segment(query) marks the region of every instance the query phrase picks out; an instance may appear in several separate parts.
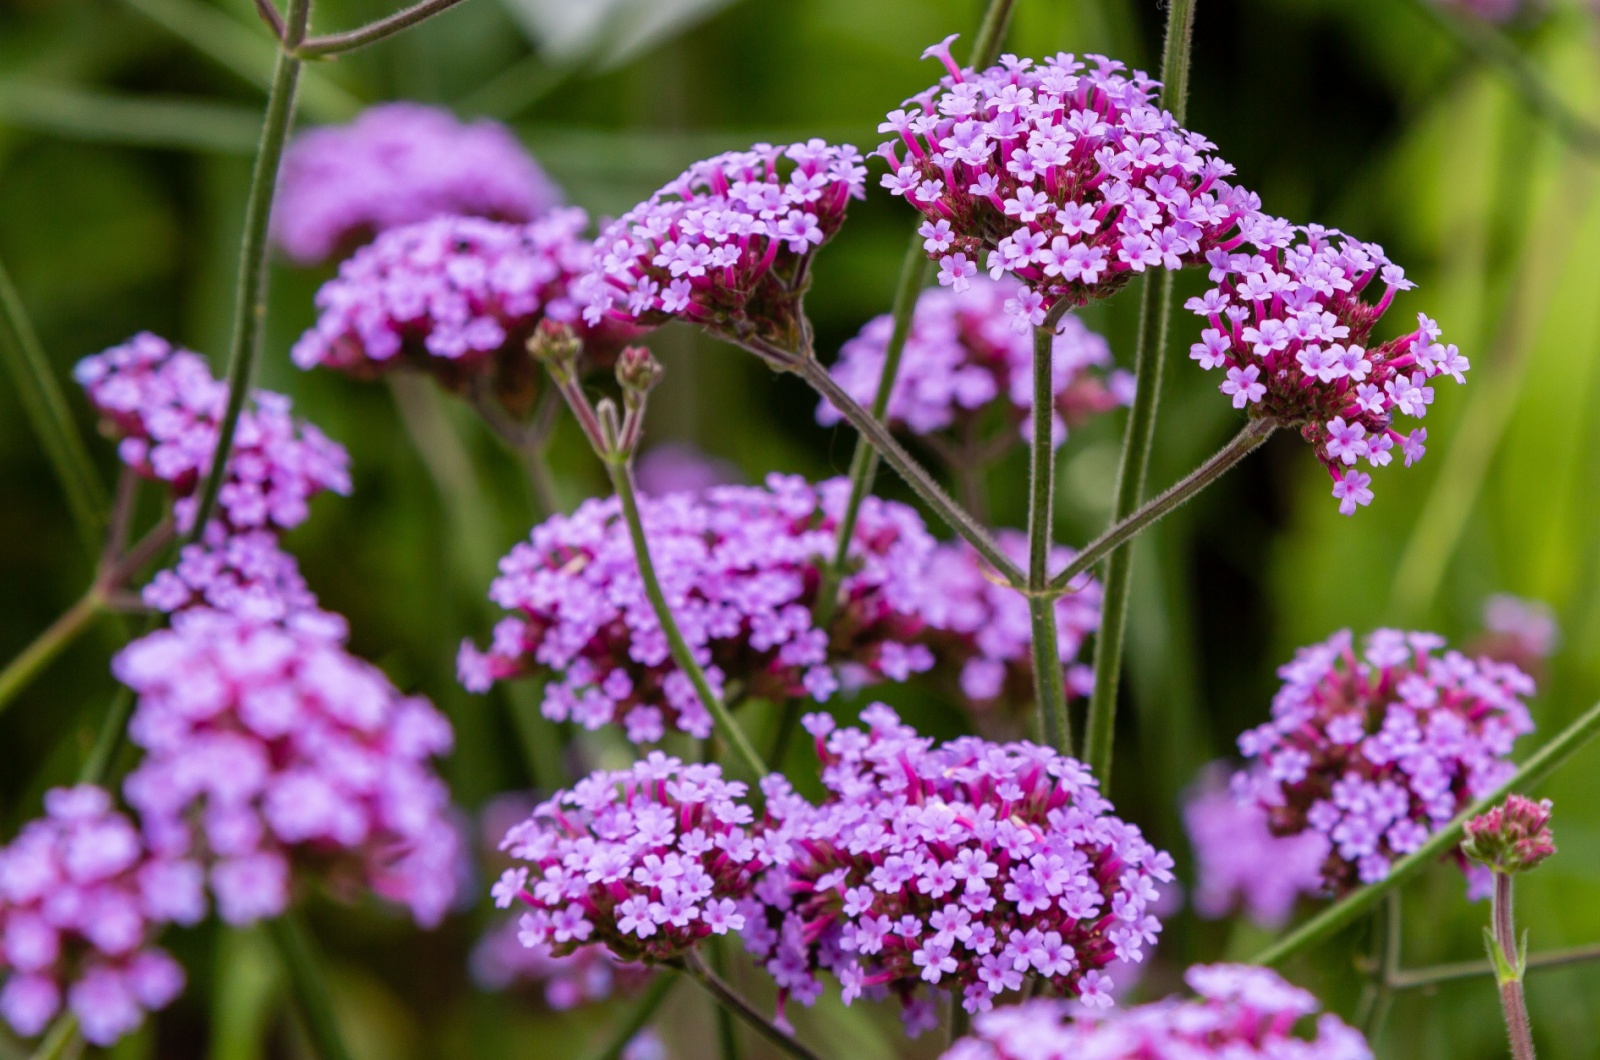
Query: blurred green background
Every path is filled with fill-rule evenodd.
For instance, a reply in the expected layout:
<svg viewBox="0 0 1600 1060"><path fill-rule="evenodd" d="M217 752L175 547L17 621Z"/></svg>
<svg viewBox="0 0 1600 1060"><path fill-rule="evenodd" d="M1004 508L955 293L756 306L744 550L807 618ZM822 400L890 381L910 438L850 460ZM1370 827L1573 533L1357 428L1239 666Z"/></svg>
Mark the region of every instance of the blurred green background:
<svg viewBox="0 0 1600 1060"><path fill-rule="evenodd" d="M1285 435L1140 542L1114 801L1190 868L1177 807L1197 768L1266 714L1279 662L1337 628L1405 624L1470 637L1486 594L1505 590L1549 602L1565 634L1533 710L1547 736L1600 695L1600 159L1529 111L1501 70L1466 52L1411 0L1203 0L1198 9L1189 125L1211 137L1272 211L1381 242L1419 284L1387 318L1389 333L1426 310L1474 362L1468 386L1441 388L1422 465L1378 473L1373 507L1339 517L1324 474L1296 437ZM77 359L147 328L217 358L226 345L237 240L272 48L246 0L8 0L0 9L0 250L63 381ZM927 43L976 26L980 0L475 0L418 30L308 73L301 124L344 120L374 100L412 98L506 119L576 203L599 215L620 212L697 158L762 139L822 137L873 147L879 117L938 73L916 57ZM496 557L527 532L532 508L516 468L464 409L421 386L390 388L292 368L286 349L312 318L311 296L326 274L276 267L260 385L279 390L353 454L355 495L326 499L288 542L325 605L350 617L354 648L451 713L460 747L444 768L463 807L530 784L527 748L550 759L526 689L513 703L465 696L452 678L455 645L493 620L484 594ZM380 911L320 904L311 917L329 952L336 1000L359 1058L581 1056L627 1005L552 1015L533 994L484 995L471 986L464 960L490 912L477 902L428 937ZM772 468L823 477L847 468L854 435L815 427L809 390L693 333L670 328L651 338L669 373L651 412L648 440L687 439L757 478ZM244 1059L303 1055L263 939L210 927L171 937L192 976L187 995L115 1055ZM61 496L9 385L0 385L0 656L17 651L82 592L90 571ZM37 813L43 788L69 780L113 689L106 665L119 633L105 621L0 719L0 836ZM1591 748L1549 785L1561 854L1522 885L1518 910L1534 951L1600 939L1600 752ZM875 184L819 262L809 307L825 354L888 305L911 216ZM1018 0L1008 51L1102 51L1153 68L1163 13L1153 0ZM1399 997L1375 1044L1380 1056L1505 1056L1493 985L1482 979ZM1151 484L1178 477L1237 429L1237 414L1183 354L1196 328L1177 311ZM1508 38L1573 110L1600 115L1600 35L1586 12L1553 1ZM1442 866L1405 891L1405 964L1479 958L1486 908L1467 905L1456 871ZM1600 965L1535 973L1528 991L1541 1053L1554 1058L1600 1056ZM1115 416L1077 432L1062 455L1060 539L1082 542L1105 523L1121 434ZM829 1054L863 1059L936 1053L932 1039L905 1046L890 1014L823 1006L795 1019ZM1171 919L1143 992L1166 993L1188 962L1249 955L1266 936L1180 914ZM1347 1016L1360 988L1352 958L1368 941L1355 929L1288 968ZM661 1023L673 1056L695 1055L711 1033L704 1000L682 988ZM573 430L562 430L554 459L568 501L600 491L601 475ZM924 730L947 736L962 726L956 707L915 686L892 693ZM1137 299L1128 293L1085 314L1128 363ZM1020 455L990 482L998 518L1021 526L1026 468ZM333 31L388 12L379 0L320 0L313 26ZM113 447L96 439L94 454L111 480ZM75 416L92 429L80 392L66 382ZM0 1032L0 1057L27 1055Z"/></svg>

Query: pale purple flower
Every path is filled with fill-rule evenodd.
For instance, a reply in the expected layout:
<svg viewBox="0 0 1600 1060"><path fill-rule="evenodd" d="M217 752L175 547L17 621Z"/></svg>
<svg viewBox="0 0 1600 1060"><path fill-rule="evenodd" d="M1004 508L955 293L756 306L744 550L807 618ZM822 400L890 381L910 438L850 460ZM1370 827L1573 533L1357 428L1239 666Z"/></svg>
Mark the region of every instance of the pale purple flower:
<svg viewBox="0 0 1600 1060"><path fill-rule="evenodd" d="M1266 811L1255 802L1242 802L1229 791L1226 766L1215 762L1203 772L1199 787L1184 806L1184 821L1195 858L1197 878L1193 893L1193 907L1202 916L1213 920L1241 911L1260 926L1274 930L1286 923L1300 895L1316 895L1322 892L1322 868L1331 846L1323 834L1312 831L1284 838L1271 833Z"/></svg>
<svg viewBox="0 0 1600 1060"><path fill-rule="evenodd" d="M295 558L280 548L276 534L261 530L228 534L220 523L210 523L201 542L183 547L174 567L157 573L141 593L146 606L169 613L199 605L256 619L279 621L294 612L316 610L317 600L304 581Z"/></svg>
<svg viewBox="0 0 1600 1060"><path fill-rule="evenodd" d="M1561 631L1555 613L1550 606L1542 601L1502 593L1489 596L1483 606L1483 632L1472 644L1472 653L1511 663L1537 677L1561 643Z"/></svg>
<svg viewBox="0 0 1600 1060"><path fill-rule="evenodd" d="M635 468L636 486L645 494L656 496L683 492L698 493L715 486L741 483L742 475L738 467L729 461L709 456L690 443L670 440L648 448L637 458Z"/></svg>

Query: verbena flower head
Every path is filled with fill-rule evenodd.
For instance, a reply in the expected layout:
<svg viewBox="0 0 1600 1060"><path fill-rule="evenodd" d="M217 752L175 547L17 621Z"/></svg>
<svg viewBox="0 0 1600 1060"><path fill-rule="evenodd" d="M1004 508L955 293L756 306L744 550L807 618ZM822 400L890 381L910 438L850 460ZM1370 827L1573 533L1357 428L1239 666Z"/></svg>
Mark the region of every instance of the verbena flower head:
<svg viewBox="0 0 1600 1060"><path fill-rule="evenodd" d="M739 931L746 922L738 903L748 895L754 874L768 863L764 850L751 836L752 813L744 783L725 780L715 764L687 764L654 751L627 770L596 773L537 807L529 819L509 830L501 847L522 864L503 873L492 892L498 907L508 908L518 901L530 909L519 919L521 942L563 957L583 947L602 944L623 961L668 961L679 957L705 937Z"/></svg>
<svg viewBox="0 0 1600 1060"><path fill-rule="evenodd" d="M1048 989L1099 1005L1111 1004L1109 964L1139 962L1161 928L1148 907L1158 896L1156 881L1171 881L1172 859L1146 842L1138 828L1117 818L1082 764L1032 743L997 744L969 736L941 745L919 736L882 703L861 713L868 731L836 727L827 715L809 715L804 722L816 740L827 798L816 808L769 788L768 812L778 822L768 839L777 866L758 885L745 941L777 981L781 995L810 1003L821 993L820 970L837 975L846 1004L865 994L896 993L910 1008L914 1032L931 997L917 995L922 986L957 993L968 1013L986 1010L1002 992L1018 990L1032 974Z"/></svg>
<svg viewBox="0 0 1600 1060"><path fill-rule="evenodd" d="M452 746L451 726L424 698L401 696L380 671L346 652L343 621L318 612L292 612L280 623L196 606L173 615L171 627L150 634L123 650L112 663L115 675L139 695L128 735L147 755L125 783L125 796L138 812L153 850L204 858L220 916L235 925L281 914L289 903L293 879L314 874L342 895L371 891L408 907L417 922L429 927L442 917L454 895L459 843L449 815L449 794L429 761Z"/></svg>
<svg viewBox="0 0 1600 1060"><path fill-rule="evenodd" d="M266 530L229 534L215 521L208 526L201 542L183 547L176 565L155 575L142 592L144 605L167 614L198 605L261 620L278 621L296 612L316 610L318 600L305 583L295 558L280 548L276 535Z"/></svg>
<svg viewBox="0 0 1600 1060"><path fill-rule="evenodd" d="M1290 836L1273 835L1266 811L1254 801L1240 801L1229 791L1227 767L1219 761L1204 769L1198 789L1186 803L1183 815L1195 860L1197 880L1192 893L1193 908L1204 918L1217 919L1241 912L1259 925L1272 930L1286 924L1300 896L1322 893L1322 870L1331 846L1327 836L1313 830Z"/></svg>
<svg viewBox="0 0 1600 1060"><path fill-rule="evenodd" d="M210 469L228 397L228 384L215 378L203 357L143 332L126 343L80 361L74 372L109 432L120 438L119 454L124 463L146 478L167 484L178 499L174 508L181 530L191 526L198 501L193 495ZM259 389L252 392L239 419L215 515L231 532L257 529L286 530L306 519L310 497L325 489L346 495L351 489L346 451L314 426L291 416L289 398Z"/></svg>
<svg viewBox="0 0 1600 1060"><path fill-rule="evenodd" d="M906 678L933 666L932 654L919 643L921 580L934 543L916 512L900 504L868 498L857 523L838 607L827 629L817 628L812 617L822 565L831 555L850 484L841 478L813 486L799 477L771 475L763 487L726 486L640 501L653 561L679 628L719 693L736 681L746 695L778 700L799 696L824 700L840 687ZM656 742L670 727L704 738L713 724L688 678L671 660L667 641L644 590L628 530L615 497L585 502L571 515L550 517L503 560L489 597L515 615L499 622L487 653L464 642L457 667L468 689L483 692L496 680L531 673L548 673L542 712L554 720L572 720L591 730L615 721L636 742Z"/></svg>
<svg viewBox="0 0 1600 1060"><path fill-rule="evenodd" d="M1294 1034L1294 1027L1321 1007L1311 994L1286 982L1273 971L1255 966L1220 965L1192 966L1184 976L1196 999L1171 998L1140 1006L1097 1013L1071 1003L1042 999L976 1016L971 1035L953 1044L941 1060L1252 1060L1371 1060L1373 1054L1361 1035L1331 1014L1320 1015L1310 1038Z"/></svg>
<svg viewBox="0 0 1600 1060"><path fill-rule="evenodd" d="M1334 479L1333 494L1346 516L1372 501L1371 476L1357 469L1360 460L1379 468L1401 455L1407 467L1423 457L1427 430L1418 427L1404 435L1393 426L1397 412L1420 419L1435 396L1431 380L1447 375L1461 383L1470 364L1454 344L1441 345L1438 325L1420 313L1416 330L1373 345L1372 330L1397 293L1415 286L1376 244L1363 243L1321 226L1293 226L1280 219L1262 216L1246 225L1251 245L1233 253L1221 248L1208 254L1214 288L1185 305L1209 324L1189 354L1205 369L1222 369L1227 377L1219 386L1236 408L1296 425Z"/></svg>
<svg viewBox="0 0 1600 1060"><path fill-rule="evenodd" d="M698 493L716 486L740 483L743 479L739 468L729 461L709 456L690 443L670 440L652 447L637 458L635 466L636 485L644 493L655 496L683 492Z"/></svg>
<svg viewBox="0 0 1600 1060"><path fill-rule="evenodd" d="M148 851L134 826L112 807L111 796L98 786L52 789L45 797L46 816L28 823L11 843L0 850L0 978L0 1015L23 1038L41 1034L66 1004L88 1042L104 1047L139 1027L146 1013L163 1008L182 992L186 980L182 969L167 953L151 944L162 924L194 924L206 911L202 869L191 860Z"/></svg>
<svg viewBox="0 0 1600 1060"><path fill-rule="evenodd" d="M952 445L973 447L993 419L1030 430L1032 403L1032 339L1025 328L1019 332L1003 308L1024 294L1021 285L1010 279L992 281L979 276L962 291L928 290L919 297L887 410L891 424L914 435L953 435ZM1113 370L1109 343L1070 314L1062 320L1052 348L1053 432L1057 445L1065 440L1069 426L1132 400L1132 376ZM870 406L876 394L893 324L891 315L875 317L856 336L844 344L830 372L860 405ZM817 420L825 426L838 423L843 416L825 400L818 406ZM993 448L993 440L984 441L985 450Z"/></svg>
<svg viewBox="0 0 1600 1060"><path fill-rule="evenodd" d="M593 326L607 317L652 327L674 319L686 320L778 362L790 362L810 338L802 333L799 305L808 284L811 257L840 229L850 198L863 198L866 170L856 149L815 140L783 146L764 144L699 162L606 228L597 242L598 266L585 285L585 319Z"/></svg>
<svg viewBox="0 0 1600 1060"><path fill-rule="evenodd" d="M938 660L955 668L964 699L980 713L1008 707L1013 713L1032 708L1034 701L1031 622L1025 597L1001 583L986 562L964 541L940 543L927 569L922 613L927 623L927 639ZM1055 599L1060 664L1065 668L1069 692L1086 695L1093 685L1093 669L1077 661L1085 639L1099 628L1103 588L1087 573L1074 581L1071 591ZM996 541L1009 558L1025 564L1028 548L1026 535L1013 530L1002 530ZM1051 549L1051 571L1063 570L1076 553L1060 546Z"/></svg>
<svg viewBox="0 0 1600 1060"><path fill-rule="evenodd" d="M387 231L341 264L338 274L317 292L318 321L294 346L292 358L302 368L324 365L367 378L398 367L425 369L451 390L460 390L485 375L502 401L518 408L528 405L541 373L525 347L541 319L577 326L589 357L604 360L627 335L617 324L593 330L582 328L571 287L593 264L593 245L583 237L588 217L581 209L564 207L528 224L509 224L468 217L441 217Z"/></svg>
<svg viewBox="0 0 1600 1060"><path fill-rule="evenodd" d="M1561 643L1561 630L1553 609L1542 601L1522 598L1509 594L1494 594L1483 605L1483 632L1471 643L1470 652L1511 663L1538 679Z"/></svg>
<svg viewBox="0 0 1600 1060"><path fill-rule="evenodd" d="M530 221L560 203L561 193L505 126L483 119L464 124L444 110L411 103L390 103L369 108L348 125L317 128L297 136L284 153L273 220L273 238L290 259L302 264L315 264L389 229L446 215L476 216L511 222Z"/></svg>
<svg viewBox="0 0 1600 1060"><path fill-rule="evenodd" d="M1445 641L1436 635L1384 629L1371 633L1359 655L1347 630L1304 650L1278 672L1285 682L1273 701L1272 720L1239 736L1239 748L1255 765L1234 777L1235 794L1263 806L1276 835L1321 834L1331 843L1322 878L1327 892L1339 893L1386 878L1393 860L1413 851L1464 807L1495 790L1514 770L1509 758L1516 738L1534 729L1530 714L1519 697L1533 694L1533 682L1513 666L1449 651L1437 656Z"/></svg>
<svg viewBox="0 0 1600 1060"><path fill-rule="evenodd" d="M1466 822L1462 851L1466 857L1497 872L1509 874L1531 870L1557 852L1549 825L1553 804L1547 799L1537 802L1518 794L1510 794L1504 803Z"/></svg>
<svg viewBox="0 0 1600 1060"><path fill-rule="evenodd" d="M1204 137L1181 128L1156 102L1158 83L1104 56L1060 53L1039 63L1008 54L984 72L958 66L949 56L952 37L924 52L951 71L940 82L889 114L878 130L894 136L877 149L891 166L882 183L924 215L924 247L939 266L939 283L960 293L983 268L996 278L1009 271L1026 285L1009 309L1024 326L1039 325L1058 301L1075 306L1114 293L1134 275L1152 268L1178 269L1237 241L1237 228L1260 208L1257 198L1224 180L1233 172Z"/></svg>
<svg viewBox="0 0 1600 1060"><path fill-rule="evenodd" d="M566 956L554 956L549 945L524 946L519 937L522 930L514 918L494 925L473 949L470 965L474 979L481 988L498 991L524 984L538 989L550 1010L564 1011L588 1004L599 1004L617 993L630 994L653 975L644 965L619 961L603 945L582 946Z"/></svg>

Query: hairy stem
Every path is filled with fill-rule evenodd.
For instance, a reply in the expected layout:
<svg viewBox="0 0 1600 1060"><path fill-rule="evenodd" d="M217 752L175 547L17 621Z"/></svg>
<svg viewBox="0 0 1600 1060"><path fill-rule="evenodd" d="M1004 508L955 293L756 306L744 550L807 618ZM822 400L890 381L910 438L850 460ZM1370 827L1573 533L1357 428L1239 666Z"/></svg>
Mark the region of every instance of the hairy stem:
<svg viewBox="0 0 1600 1060"><path fill-rule="evenodd" d="M1393 863L1386 878L1352 892L1255 956L1250 964L1275 965L1331 936L1366 912L1386 895L1460 843L1466 821L1500 803L1510 792L1534 787L1570 759L1572 755L1600 733L1600 703L1595 704L1531 756L1503 785L1458 813L1448 825L1431 835L1417 850Z"/></svg>
<svg viewBox="0 0 1600 1060"><path fill-rule="evenodd" d="M707 967L696 951L690 949L682 960L682 968L720 1004L744 1021L765 1039L784 1052L800 1060L822 1060L819 1056L792 1036L786 1033L765 1017L750 1003Z"/></svg>
<svg viewBox="0 0 1600 1060"><path fill-rule="evenodd" d="M1034 328L1032 358L1033 405L1029 479L1028 545L1029 551L1027 578L1036 705L1045 742L1064 754L1070 754L1072 741L1059 648L1055 600L1043 593L1048 586L1053 523L1053 496L1055 475L1053 357L1054 338L1068 303L1061 302L1047 315L1043 325Z"/></svg>
<svg viewBox="0 0 1600 1060"><path fill-rule="evenodd" d="M1514 895L1513 878L1510 873L1495 871L1491 910L1493 945L1499 949L1501 960L1496 964L1503 964L1512 974L1500 974L1499 988L1513 1060L1536 1060L1522 982L1523 968L1514 923Z"/></svg>
<svg viewBox="0 0 1600 1060"><path fill-rule="evenodd" d="M293 48L294 54L303 59L324 58L361 48L399 33L457 5L463 0L422 0L417 3L396 13L357 29L335 34L313 36Z"/></svg>
<svg viewBox="0 0 1600 1060"><path fill-rule="evenodd" d="M352 1060L340 1032L320 959L310 935L293 909L267 922L267 932L278 954L295 1001L314 1051L320 1060Z"/></svg>
<svg viewBox="0 0 1600 1060"><path fill-rule="evenodd" d="M1444 983L1493 975L1496 970L1491 963L1484 961L1463 961L1397 971L1390 977L1389 984L1392 990L1403 991L1431 987ZM1527 957L1524 972L1542 969L1550 969L1600 961L1600 943L1549 951Z"/></svg>
<svg viewBox="0 0 1600 1060"><path fill-rule="evenodd" d="M0 713L4 712L18 694L87 629L95 618L105 610L107 593L100 584L96 583L0 671Z"/></svg>
<svg viewBox="0 0 1600 1060"><path fill-rule="evenodd" d="M627 1047L652 1020L678 980L676 976L664 974L655 977L635 1004L623 1017L621 1022L601 1049L590 1056L588 1060L618 1060Z"/></svg>

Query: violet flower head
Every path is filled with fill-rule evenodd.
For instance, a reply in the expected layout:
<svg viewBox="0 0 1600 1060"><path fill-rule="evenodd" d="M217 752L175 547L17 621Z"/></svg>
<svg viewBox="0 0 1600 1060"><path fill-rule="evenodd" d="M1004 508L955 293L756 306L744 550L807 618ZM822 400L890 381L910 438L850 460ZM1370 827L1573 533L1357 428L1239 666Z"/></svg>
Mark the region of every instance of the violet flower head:
<svg viewBox="0 0 1600 1060"><path fill-rule="evenodd" d="M962 292L941 289L924 291L919 298L888 407L889 420L894 427L918 436L937 435L939 448L998 455L997 444L1015 443L1018 434L983 440L979 428L999 410L1000 422L1030 431L1032 404L1032 339L1026 329L1016 330L1005 308L1025 296L1022 286L1011 278L994 281L978 276ZM1053 344L1052 377L1054 394L1053 433L1057 446L1065 441L1070 426L1131 401L1133 381L1129 373L1113 370L1109 344L1072 314L1063 318ZM891 315L875 317L856 336L844 344L831 371L836 380L861 406L870 406L876 394L893 324ZM818 405L817 418L823 426L838 423L843 416L825 400Z"/></svg>
<svg viewBox="0 0 1600 1060"><path fill-rule="evenodd" d="M631 994L650 980L653 972L641 964L621 962L602 945L583 946L564 956L555 956L548 943L526 947L519 938L522 930L515 919L508 919L492 927L473 949L469 965L475 982L485 990L500 991L524 984L538 989L546 1005L553 1011L564 1011L588 1004L598 1004L617 994Z"/></svg>
<svg viewBox="0 0 1600 1060"><path fill-rule="evenodd" d="M1025 597L1006 586L966 541L940 543L925 574L925 600L921 612L927 623L926 639L939 661L955 669L963 699L979 714L994 712L998 707L1016 715L1033 708L1032 625ZM1066 669L1066 686L1071 694L1086 695L1093 687L1093 670L1078 659L1086 638L1099 628L1103 593L1100 583L1087 573L1074 581L1072 591L1055 598L1060 663ZM1025 564L1028 548L1025 534L1003 529L997 536L998 545L1013 560ZM1062 570L1076 555L1070 548L1055 546L1051 551L1050 570Z"/></svg>
<svg viewBox="0 0 1600 1060"><path fill-rule="evenodd" d="M681 492L700 493L715 486L737 484L743 481L741 470L729 461L710 456L688 442L668 441L649 448L635 461L636 486L645 494L657 496Z"/></svg>
<svg viewBox="0 0 1600 1060"><path fill-rule="evenodd" d="M850 198L863 198L866 170L858 150L814 140L782 146L762 144L699 162L606 228L597 242L598 265L583 285L586 321L595 326L607 317L652 328L673 319L685 320L783 365L808 351L799 304L810 282L809 267L815 252L840 229Z"/></svg>
<svg viewBox="0 0 1600 1060"><path fill-rule="evenodd" d="M1009 308L1023 328L1040 325L1057 302L1077 306L1109 295L1149 268L1179 269L1199 261L1207 252L1237 243L1239 224L1257 214L1258 199L1224 180L1234 172L1206 138L1183 129L1155 103L1159 83L1104 56L1058 54L1039 63L1008 54L984 72L958 66L949 55L950 38L923 53L944 63L950 74L888 115L878 131L894 136L877 149L891 169L881 182L927 218L920 231L929 257L939 263L939 283L961 293L982 268L996 278L1009 271L1027 287Z"/></svg>
<svg viewBox="0 0 1600 1060"><path fill-rule="evenodd" d="M933 667L933 655L918 640L925 565L935 545L917 513L903 505L868 497L852 537L850 572L840 585L840 602L826 630L812 621L822 562L831 555L850 485L843 478L812 485L799 478L774 474L763 487L726 486L641 500L640 508L658 575L684 637L719 694L736 682L746 695L778 700L797 696L823 700L840 688L905 678ZM486 653L464 642L457 664L462 683L471 691L485 692L495 680L533 673L548 674L542 713L592 729L619 723L635 743L657 742L671 727L704 739L713 723L686 675L677 668L641 580L632 543L615 497L585 502L573 514L550 517L503 560L489 597L514 614L498 623Z"/></svg>
<svg viewBox="0 0 1600 1060"><path fill-rule="evenodd" d="M1503 803L1470 820L1466 824L1462 852L1467 858L1499 873L1512 874L1531 870L1557 852L1549 825L1553 804L1547 799L1536 802L1518 794L1510 794Z"/></svg>
<svg viewBox="0 0 1600 1060"><path fill-rule="evenodd" d="M1288 983L1270 969L1241 965L1192 965L1184 979L1197 996L1193 999L1170 998L1129 1008L1096 1013L1080 1005L1054 1000L1039 1000L986 1013L973 1019L973 1033L952 1045L941 1060L1134 1060L1165 1058L1236 1060L1372 1060L1372 1053L1362 1035L1331 1014L1320 1015L1310 1038L1294 1034L1295 1025L1317 1012L1319 1004L1311 994Z"/></svg>
<svg viewBox="0 0 1600 1060"><path fill-rule="evenodd" d="M296 263L307 265L323 261L392 228L447 215L473 216L516 223L532 220L560 203L562 194L504 125L483 119L464 124L445 110L403 102L370 107L348 125L316 128L297 136L285 150L273 218L273 241Z"/></svg>
<svg viewBox="0 0 1600 1060"><path fill-rule="evenodd" d="M1397 412L1420 420L1435 397L1431 381L1446 375L1461 383L1470 364L1454 344L1441 345L1438 325L1420 313L1416 330L1374 345L1371 332L1397 293L1415 286L1376 244L1363 243L1317 225L1295 227L1280 219L1262 216L1245 226L1252 246L1234 253L1221 248L1207 255L1215 288L1186 302L1186 307L1209 323L1189 355L1204 368L1225 370L1220 389L1238 409L1298 426L1334 480L1333 494L1346 516L1372 501L1371 476L1357 469L1360 460L1379 468L1401 455L1407 467L1424 456L1427 431L1419 427L1404 435L1393 426Z"/></svg>
<svg viewBox="0 0 1600 1060"><path fill-rule="evenodd" d="M139 695L128 737L147 754L125 783L125 798L139 813L148 842L157 851L203 858L221 919L237 926L278 915L287 907L294 879L314 875L339 895L369 891L406 906L420 925L432 926L443 916L455 894L459 839L449 815L449 794L429 761L452 747L451 725L423 698L402 696L379 670L346 652L343 620L315 611L292 612L281 623L196 606L173 615L172 624L129 645L112 662L115 676Z"/></svg>
<svg viewBox="0 0 1600 1060"><path fill-rule="evenodd" d="M596 773L537 807L530 818L509 830L501 846L522 865L506 870L492 890L497 906L508 908L518 901L528 908L519 921L521 942L562 957L587 946L603 945L621 960L655 962L677 959L707 936L738 932L746 922L739 903L749 895L754 874L769 863L765 845L753 841L746 784L725 780L715 764L689 764L654 751L627 770Z"/></svg>
<svg viewBox="0 0 1600 1060"><path fill-rule="evenodd" d="M1229 791L1227 767L1218 761L1205 768L1198 789L1186 803L1182 814L1195 858L1197 879L1192 898L1196 913L1208 919L1219 919L1240 911L1263 928L1276 929L1286 924L1300 896L1321 894L1322 870L1331 846L1327 836L1311 830L1293 836L1273 835L1266 811L1254 801L1241 802Z"/></svg>
<svg viewBox="0 0 1600 1060"><path fill-rule="evenodd" d="M227 383L216 379L203 358L149 333L139 333L127 343L81 360L74 372L108 431L120 438L119 454L124 463L146 478L167 484L177 499L174 509L180 529L187 530L195 517L197 489L211 466L228 397ZM292 418L288 397L258 389L251 394L238 421L233 447L214 516L232 533L257 529L288 530L307 518L309 499L324 489L347 495L351 488L346 451L311 424Z"/></svg>
<svg viewBox="0 0 1600 1060"><path fill-rule="evenodd" d="M1313 831L1327 837L1331 847L1322 872L1324 889L1335 895L1387 877L1392 861L1413 851L1474 800L1492 792L1515 771L1509 759L1516 739L1534 728L1521 697L1533 694L1533 681L1514 666L1445 650L1443 639L1432 634L1381 629L1367 637L1363 653L1356 654L1349 631L1341 631L1323 643L1302 650L1278 672L1285 682L1273 701L1272 720L1239 736L1239 749L1254 765L1234 777L1235 794L1264 808L1274 833L1284 837Z"/></svg>
<svg viewBox="0 0 1600 1060"><path fill-rule="evenodd" d="M1546 672L1549 660L1560 646L1561 630L1554 610L1545 602L1502 593L1490 596L1485 602L1482 610L1483 631L1470 642L1470 654L1485 656L1514 665L1538 679Z"/></svg>
<svg viewBox="0 0 1600 1060"><path fill-rule="evenodd" d="M100 787L53 788L45 797L46 816L28 823L11 843L0 850L0 994L0 1015L23 1038L42 1034L65 1004L88 1041L104 1048L140 1026L146 1013L165 1007L182 992L186 980L180 964L151 943L164 923L196 924L207 911L202 868L183 856L151 852L128 819L113 809L110 795Z"/></svg>
<svg viewBox="0 0 1600 1060"><path fill-rule="evenodd" d="M168 614L198 605L259 620L280 621L297 612L316 610L317 600L304 581L295 558L280 548L276 534L262 530L229 534L215 521L208 526L201 542L184 546L174 567L157 573L141 593L145 606ZM332 621L343 622L335 616L327 616Z"/></svg>
<svg viewBox="0 0 1600 1060"><path fill-rule="evenodd" d="M823 990L817 974L826 969L839 978L844 1002L893 993L908 1007L914 1034L922 1009L944 992L956 993L967 1012L983 1011L1035 974L1047 988L1098 1005L1111 1004L1109 965L1140 962L1162 926L1149 910L1159 893L1155 883L1171 881L1172 859L1117 817L1082 764L1033 743L996 744L971 736L938 745L904 725L889 707L876 703L860 715L868 730L835 729L831 718L815 713L804 720L816 740L827 798L814 808L768 784L768 812L777 822L767 840L776 863L747 905L746 943L778 981L780 1003L791 997L809 1005Z"/></svg>

